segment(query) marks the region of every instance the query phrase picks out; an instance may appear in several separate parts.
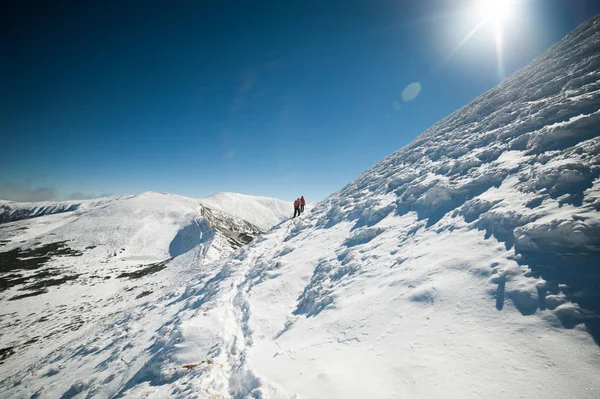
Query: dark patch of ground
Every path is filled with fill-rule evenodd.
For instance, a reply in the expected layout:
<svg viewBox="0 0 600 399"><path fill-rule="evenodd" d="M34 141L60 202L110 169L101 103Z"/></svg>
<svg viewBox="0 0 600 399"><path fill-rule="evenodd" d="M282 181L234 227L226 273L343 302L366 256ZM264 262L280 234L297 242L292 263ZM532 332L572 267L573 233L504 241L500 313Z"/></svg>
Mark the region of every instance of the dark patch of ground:
<svg viewBox="0 0 600 399"><path fill-rule="evenodd" d="M42 245L32 249L24 249L18 248L5 252L0 252L0 292L7 290L13 287L29 283L31 284L19 290L35 291L27 294L13 296L10 300L20 299L31 296L39 295L47 292L46 287L60 285L70 280L74 280L80 276L76 275L66 276L59 278L52 278L60 275L60 271L56 269L48 268L40 270L49 260L56 256L81 256L83 252L72 249L66 246L65 241ZM28 275L21 273L17 273L17 271L37 271L32 274Z"/></svg>
<svg viewBox="0 0 600 399"><path fill-rule="evenodd" d="M20 289L21 290L37 290L48 287L61 285L67 281L76 280L80 275L70 275L66 276L56 279L52 279L42 280L32 284Z"/></svg>
<svg viewBox="0 0 600 399"><path fill-rule="evenodd" d="M39 339L39 337L34 337L23 343L23 346L28 345L30 345L38 341Z"/></svg>
<svg viewBox="0 0 600 399"><path fill-rule="evenodd" d="M152 264L146 265L141 269L131 272L125 272L118 275L117 278L122 278L137 279L145 276L151 274L155 273L166 268L166 265L172 260L170 259L164 261Z"/></svg>
<svg viewBox="0 0 600 399"><path fill-rule="evenodd" d="M0 351L0 364L3 364L5 360L6 360L14 354L15 352L13 348L14 347L8 347L6 348L1 348Z"/></svg>
<svg viewBox="0 0 600 399"><path fill-rule="evenodd" d="M62 241L44 245L31 249L24 249L18 248L5 252L0 252L0 273L6 273L18 270L34 270L40 268L54 256L82 256L83 252L66 247L66 241Z"/></svg>
<svg viewBox="0 0 600 399"><path fill-rule="evenodd" d="M220 230L225 236L228 241L234 249L238 249L250 243L254 238L254 236L243 232L241 233L231 232L233 231Z"/></svg>
<svg viewBox="0 0 600 399"><path fill-rule="evenodd" d="M23 277L22 275L18 274L12 274L1 277L0 278L0 292L4 291L12 287L16 286L21 285L29 281L30 277Z"/></svg>
<svg viewBox="0 0 600 399"><path fill-rule="evenodd" d="M251 235L243 232L238 235L238 236L240 240L241 241L245 244L248 244L253 241L254 237Z"/></svg>
<svg viewBox="0 0 600 399"><path fill-rule="evenodd" d="M257 236L263 233L263 232L255 226L247 222L240 225L229 220L220 218L216 216L207 208L202 208L201 215L207 219L210 228L219 232L224 235L233 248L237 249L249 243Z"/></svg>
<svg viewBox="0 0 600 399"><path fill-rule="evenodd" d="M19 295L9 298L9 300L17 300L29 297L40 295L48 292L48 290L47 289L43 289L38 291L26 293L26 294Z"/></svg>
<svg viewBox="0 0 600 399"><path fill-rule="evenodd" d="M138 299L151 294L154 291L143 291L143 292L137 295L136 298L137 299Z"/></svg>
<svg viewBox="0 0 600 399"><path fill-rule="evenodd" d="M30 290L55 285L60 285L66 281L75 279L76 277L70 276L66 276L66 278L58 279L47 279L60 275L60 271L51 268L49 269L44 269L36 273L26 276L17 273L5 275L0 278L0 292L1 292L13 287L25 284L34 280L41 280L27 287L19 289L21 290L30 289Z"/></svg>
<svg viewBox="0 0 600 399"><path fill-rule="evenodd" d="M80 318L76 317L75 317L71 323L66 324L62 326L62 330L58 331L58 333L65 333L69 331L76 331L82 327L85 323L85 321Z"/></svg>

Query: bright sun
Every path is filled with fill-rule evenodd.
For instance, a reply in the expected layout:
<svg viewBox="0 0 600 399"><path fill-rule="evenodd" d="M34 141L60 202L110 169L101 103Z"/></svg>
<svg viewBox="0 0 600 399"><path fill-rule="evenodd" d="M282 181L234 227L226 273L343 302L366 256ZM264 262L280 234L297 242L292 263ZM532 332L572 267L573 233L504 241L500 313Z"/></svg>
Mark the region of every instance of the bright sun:
<svg viewBox="0 0 600 399"><path fill-rule="evenodd" d="M478 11L482 19L487 22L492 22L497 25L501 25L511 16L512 12L512 1L508 0L479 0L477 5L478 7Z"/></svg>
<svg viewBox="0 0 600 399"><path fill-rule="evenodd" d="M505 76L503 63L504 43L504 34L511 23L515 23L520 18L521 10L521 4L526 0L471 0L465 14L465 22L468 21L472 26L466 35L449 54L446 59L449 59L473 37L479 32L493 32L497 59L499 77Z"/></svg>

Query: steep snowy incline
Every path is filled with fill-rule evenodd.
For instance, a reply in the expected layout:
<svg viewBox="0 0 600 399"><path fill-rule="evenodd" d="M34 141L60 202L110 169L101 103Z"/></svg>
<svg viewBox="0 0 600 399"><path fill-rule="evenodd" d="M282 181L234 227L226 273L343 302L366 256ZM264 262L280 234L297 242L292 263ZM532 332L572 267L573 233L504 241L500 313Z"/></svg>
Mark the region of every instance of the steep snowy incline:
<svg viewBox="0 0 600 399"><path fill-rule="evenodd" d="M498 284L498 293L510 298L523 314L532 314L539 308L554 307L568 299L579 305L564 305L556 312L567 327L583 322L600 343L600 220L600 59L600 16L588 21L540 57L495 88L428 130L414 142L383 160L338 193L329 198L317 211L322 216L318 225L329 226L343 220L352 221L354 230L367 229L389 215L404 216L416 215L422 226L440 232L455 229L456 221L461 219L471 228L475 228L503 243L521 267L513 269L499 268L492 280Z"/></svg>
<svg viewBox="0 0 600 399"><path fill-rule="evenodd" d="M293 209L292 202L287 202L273 198L252 196L234 193L228 193L224 192L215 194L199 201L201 203L213 209L221 210L246 221L266 231L283 220L290 218L293 213Z"/></svg>
<svg viewBox="0 0 600 399"><path fill-rule="evenodd" d="M131 308L104 316L98 325L37 358L32 355L1 370L0 397L197 398L544 398L548 397L597 398L600 391L600 269L600 15L589 20L531 64L421 135L415 142L384 159L340 191L294 221L286 221L226 258L200 267L185 289L173 286ZM197 248L172 260L182 271L199 264Z"/></svg>

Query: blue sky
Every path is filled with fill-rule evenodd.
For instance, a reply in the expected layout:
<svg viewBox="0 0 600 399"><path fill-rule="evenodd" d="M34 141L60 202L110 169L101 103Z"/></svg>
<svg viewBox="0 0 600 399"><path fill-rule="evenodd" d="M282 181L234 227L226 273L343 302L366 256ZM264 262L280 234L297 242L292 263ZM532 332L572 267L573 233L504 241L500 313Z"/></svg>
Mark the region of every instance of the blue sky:
<svg viewBox="0 0 600 399"><path fill-rule="evenodd" d="M600 12L598 1L570 0L518 0L512 16L503 23L503 58L499 66L493 23L487 23L459 47L465 37L481 19L473 0L265 1L84 1L8 1L0 17L2 58L0 65L0 198L22 200L64 199L160 191L200 198L222 190L291 200L304 194L309 201L320 200L339 189L383 157L412 141L416 136L501 80L502 76L520 68L590 16ZM412 83L413 93L403 92Z"/></svg>

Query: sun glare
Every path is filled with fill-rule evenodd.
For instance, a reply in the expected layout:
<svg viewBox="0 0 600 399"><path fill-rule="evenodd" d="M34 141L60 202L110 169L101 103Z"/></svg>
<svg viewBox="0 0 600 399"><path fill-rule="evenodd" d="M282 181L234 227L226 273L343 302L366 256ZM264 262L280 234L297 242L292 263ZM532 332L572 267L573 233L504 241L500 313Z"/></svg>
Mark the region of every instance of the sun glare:
<svg viewBox="0 0 600 399"><path fill-rule="evenodd" d="M468 6L462 14L462 21L468 27L459 27L467 33L454 48L449 53L446 57L444 63L446 63L452 57L477 34L491 35L490 45L495 46L498 70L498 75L501 79L505 74L504 67L505 33L509 31L509 26L516 23L521 17L521 5L526 0L470 0Z"/></svg>
<svg viewBox="0 0 600 399"><path fill-rule="evenodd" d="M507 0L479 0L478 7L478 11L482 19L488 22L492 22L497 25L501 25L509 18L512 12L511 1Z"/></svg>
<svg viewBox="0 0 600 399"><path fill-rule="evenodd" d="M509 19L514 11L514 0L478 0L478 9L480 16L480 26L492 23L494 30L498 67L498 73L501 78L504 74L503 57L503 43L504 29L508 19Z"/></svg>

